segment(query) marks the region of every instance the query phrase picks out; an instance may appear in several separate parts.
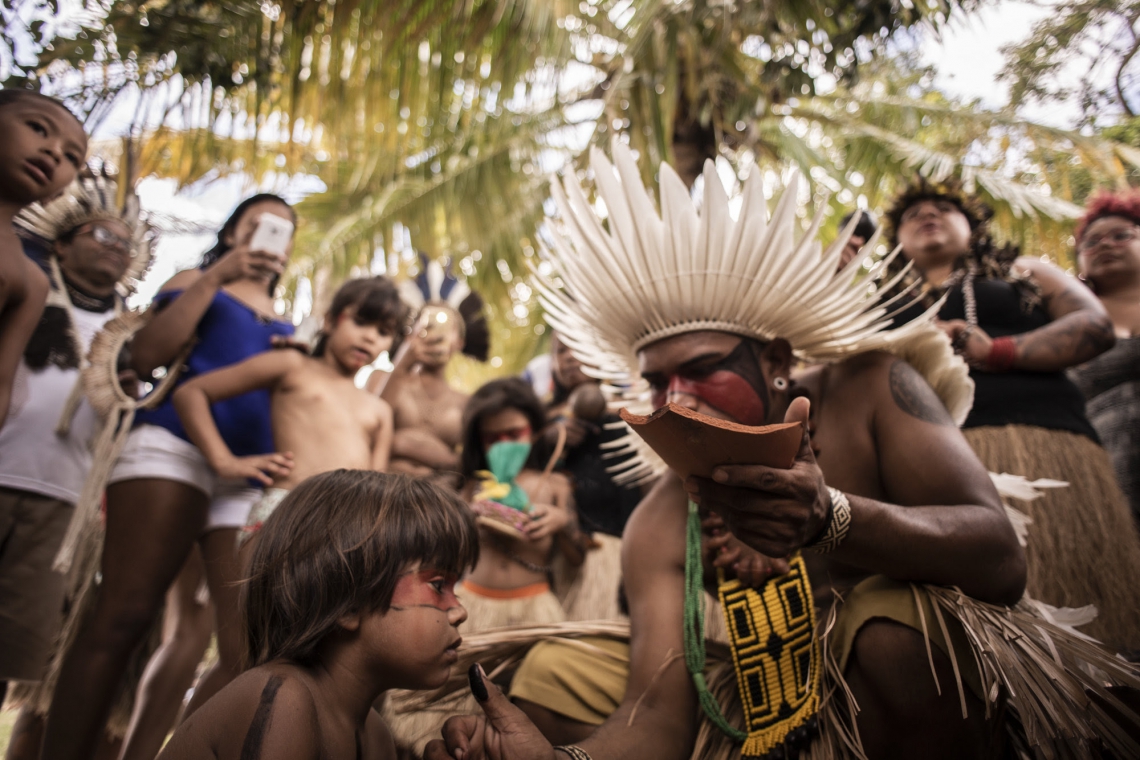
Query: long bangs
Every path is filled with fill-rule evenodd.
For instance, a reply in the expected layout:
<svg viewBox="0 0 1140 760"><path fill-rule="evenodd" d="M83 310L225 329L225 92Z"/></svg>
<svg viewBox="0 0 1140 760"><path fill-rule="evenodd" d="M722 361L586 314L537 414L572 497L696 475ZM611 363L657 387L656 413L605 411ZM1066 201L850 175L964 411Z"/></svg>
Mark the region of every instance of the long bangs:
<svg viewBox="0 0 1140 760"><path fill-rule="evenodd" d="M400 574L416 563L458 576L474 566L479 558L479 537L471 509L453 491L426 481L402 475L389 475L396 480L388 490L384 505L377 515L371 530L358 549L374 557L365 563L384 565L372 585L371 603L374 609L387 612Z"/></svg>
<svg viewBox="0 0 1140 760"><path fill-rule="evenodd" d="M317 654L322 641L338 630L343 615L388 611L399 576L417 562L459 575L478 560L478 535L470 509L455 493L438 486L402 475L353 470L340 470L313 476L288 495L259 531L243 593L246 622L247 665L255 665L281 658L308 664Z"/></svg>

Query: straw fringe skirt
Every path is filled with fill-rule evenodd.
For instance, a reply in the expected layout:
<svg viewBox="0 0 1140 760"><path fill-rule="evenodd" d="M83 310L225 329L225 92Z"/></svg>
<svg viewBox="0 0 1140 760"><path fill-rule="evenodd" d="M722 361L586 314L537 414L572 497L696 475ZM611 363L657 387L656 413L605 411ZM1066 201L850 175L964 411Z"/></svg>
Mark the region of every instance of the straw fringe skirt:
<svg viewBox="0 0 1140 760"><path fill-rule="evenodd" d="M1032 518L1027 546L1028 574L1027 595L1056 607L1079 607L1093 603L1099 612L1097 618L1081 630L1119 649L1140 649L1140 536L1105 451L1093 441L1073 433L1019 425L982 427L962 431L982 462L991 472L1019 474L1030 479L1051 478L1067 481L1070 487L1048 491L1040 498L1016 505Z"/></svg>
<svg viewBox="0 0 1140 760"><path fill-rule="evenodd" d="M465 580L456 586L456 594L469 616L460 629L464 638L474 633L514 626L539 626L563 622L566 617L562 607L546 583L503 592L482 588ZM417 757L421 756L426 745L431 739L439 737L443 724L450 715L478 712L477 702L464 690L421 709L410 711L403 707L419 692L399 690L390 692L381 712L398 746L412 750Z"/></svg>
<svg viewBox="0 0 1140 760"><path fill-rule="evenodd" d="M553 591L563 606L566 621L607 620L616 620L624 617L619 607L619 590L622 578L621 559L621 538L596 532L592 537L598 545L587 553L583 564L578 568L570 567L560 554L555 562Z"/></svg>

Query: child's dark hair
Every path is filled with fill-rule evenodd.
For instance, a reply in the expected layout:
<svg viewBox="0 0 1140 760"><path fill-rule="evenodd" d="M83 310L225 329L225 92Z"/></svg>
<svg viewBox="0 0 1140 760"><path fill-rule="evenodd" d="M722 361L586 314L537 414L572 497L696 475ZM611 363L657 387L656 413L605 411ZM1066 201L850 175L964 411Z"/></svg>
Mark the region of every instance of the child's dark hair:
<svg viewBox="0 0 1140 760"><path fill-rule="evenodd" d="M457 576L476 564L480 542L470 508L453 492L430 482L403 475L344 469L317 475L302 482L283 501L258 532L242 594L246 636L246 664L251 668L279 658L312 665L324 640L339 629L342 617L356 613L387 612L399 577L417 562Z"/></svg>
<svg viewBox="0 0 1140 760"><path fill-rule="evenodd" d="M465 478L472 478L477 470L487 470L487 462L481 438L482 421L489 416L508 409L515 409L522 413L527 419L532 431L534 444L538 443L540 434L546 423L545 409L529 383L519 377L511 377L491 381L482 386L470 397L464 410L462 443L461 470ZM544 463L544 452L535 444L526 467L541 468Z"/></svg>
<svg viewBox="0 0 1140 760"><path fill-rule="evenodd" d="M72 117L82 127L83 121L61 101L52 97L35 91L17 88L0 89L0 108L15 104L23 101L32 100L54 104Z"/></svg>
<svg viewBox="0 0 1140 760"><path fill-rule="evenodd" d="M396 340L402 336L408 317L408 309L401 299L397 288L391 279L383 276L350 280L341 286L334 296L326 317L335 322L349 307L355 307L354 320L358 325L375 325L383 332L393 336L394 342L388 353L394 353ZM312 352L313 356L323 356L327 343L327 336L323 332Z"/></svg>
<svg viewBox="0 0 1140 760"><path fill-rule="evenodd" d="M203 256L199 268L204 269L214 263L230 250L232 245L226 242L226 238L235 233L237 227L248 209L259 203L269 201L279 203L288 209L294 223L296 223L296 215L291 205L278 195L270 193L260 193L249 197L240 202L218 232L216 242ZM273 295L279 278L275 276L268 286L269 295Z"/></svg>

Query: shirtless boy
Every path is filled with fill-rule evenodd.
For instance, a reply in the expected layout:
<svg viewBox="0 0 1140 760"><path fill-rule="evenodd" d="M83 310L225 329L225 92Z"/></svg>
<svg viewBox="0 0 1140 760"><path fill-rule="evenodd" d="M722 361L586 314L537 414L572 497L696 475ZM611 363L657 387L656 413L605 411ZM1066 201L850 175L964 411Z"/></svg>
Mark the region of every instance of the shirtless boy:
<svg viewBox="0 0 1140 760"><path fill-rule="evenodd" d="M285 349L264 352L240 363L198 377L184 384L175 394L174 402L190 437L221 477L248 478L277 489L251 511L250 524L262 523L286 492L308 477L342 467L381 471L387 469L393 429L391 409L385 401L354 386L355 374L387 349L404 317L404 307L392 282L383 276L349 281L337 291L325 320L323 333L311 356ZM276 454L236 458L223 441L210 412L211 403L259 389L269 389Z"/></svg>
<svg viewBox="0 0 1140 760"><path fill-rule="evenodd" d="M391 470L419 476L430 475L438 471L458 471L460 466L459 446L462 433L462 417L468 396L453 389L446 380L445 373L451 358L464 347L464 328L462 319L456 310L441 302L430 302L421 309L405 350L397 360L395 368L380 395L392 405L396 431L393 440Z"/></svg>
<svg viewBox="0 0 1140 760"><path fill-rule="evenodd" d="M11 225L20 210L31 203L52 199L74 180L86 159L87 137L79 120L55 99L25 90L0 90L0 133L5 137L0 143L0 427L7 415L16 370L26 345L40 319L49 288L47 277L23 252L23 246Z"/></svg>
<svg viewBox="0 0 1140 760"><path fill-rule="evenodd" d="M427 689L441 686L449 676L461 639L457 629L467 615L453 593L457 577L478 559L478 538L469 509L452 493L431 483L402 476L340 469L319 475L300 484L266 523L254 547L245 592L247 662L253 665L196 712L175 732L160 759L216 758L220 760L303 759L385 760L397 757L394 742L373 704L388 688Z"/></svg>

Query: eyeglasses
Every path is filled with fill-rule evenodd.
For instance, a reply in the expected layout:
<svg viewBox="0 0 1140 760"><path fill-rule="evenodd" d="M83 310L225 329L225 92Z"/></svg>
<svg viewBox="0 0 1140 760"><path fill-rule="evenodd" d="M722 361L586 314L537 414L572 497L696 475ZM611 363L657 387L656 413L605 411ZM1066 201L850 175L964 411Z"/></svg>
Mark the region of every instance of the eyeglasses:
<svg viewBox="0 0 1140 760"><path fill-rule="evenodd" d="M117 249L125 253L133 255L132 241L130 239L117 235L104 227L97 224L92 224L81 230L76 234L82 235L90 233L95 241L99 244L103 246Z"/></svg>
<svg viewBox="0 0 1140 760"><path fill-rule="evenodd" d="M1114 245L1121 245L1129 242L1136 238L1140 233L1135 226L1125 228L1121 228L1098 235L1090 236L1083 238L1078 246L1078 250L1083 251L1091 250L1097 247L1103 242L1108 242Z"/></svg>

